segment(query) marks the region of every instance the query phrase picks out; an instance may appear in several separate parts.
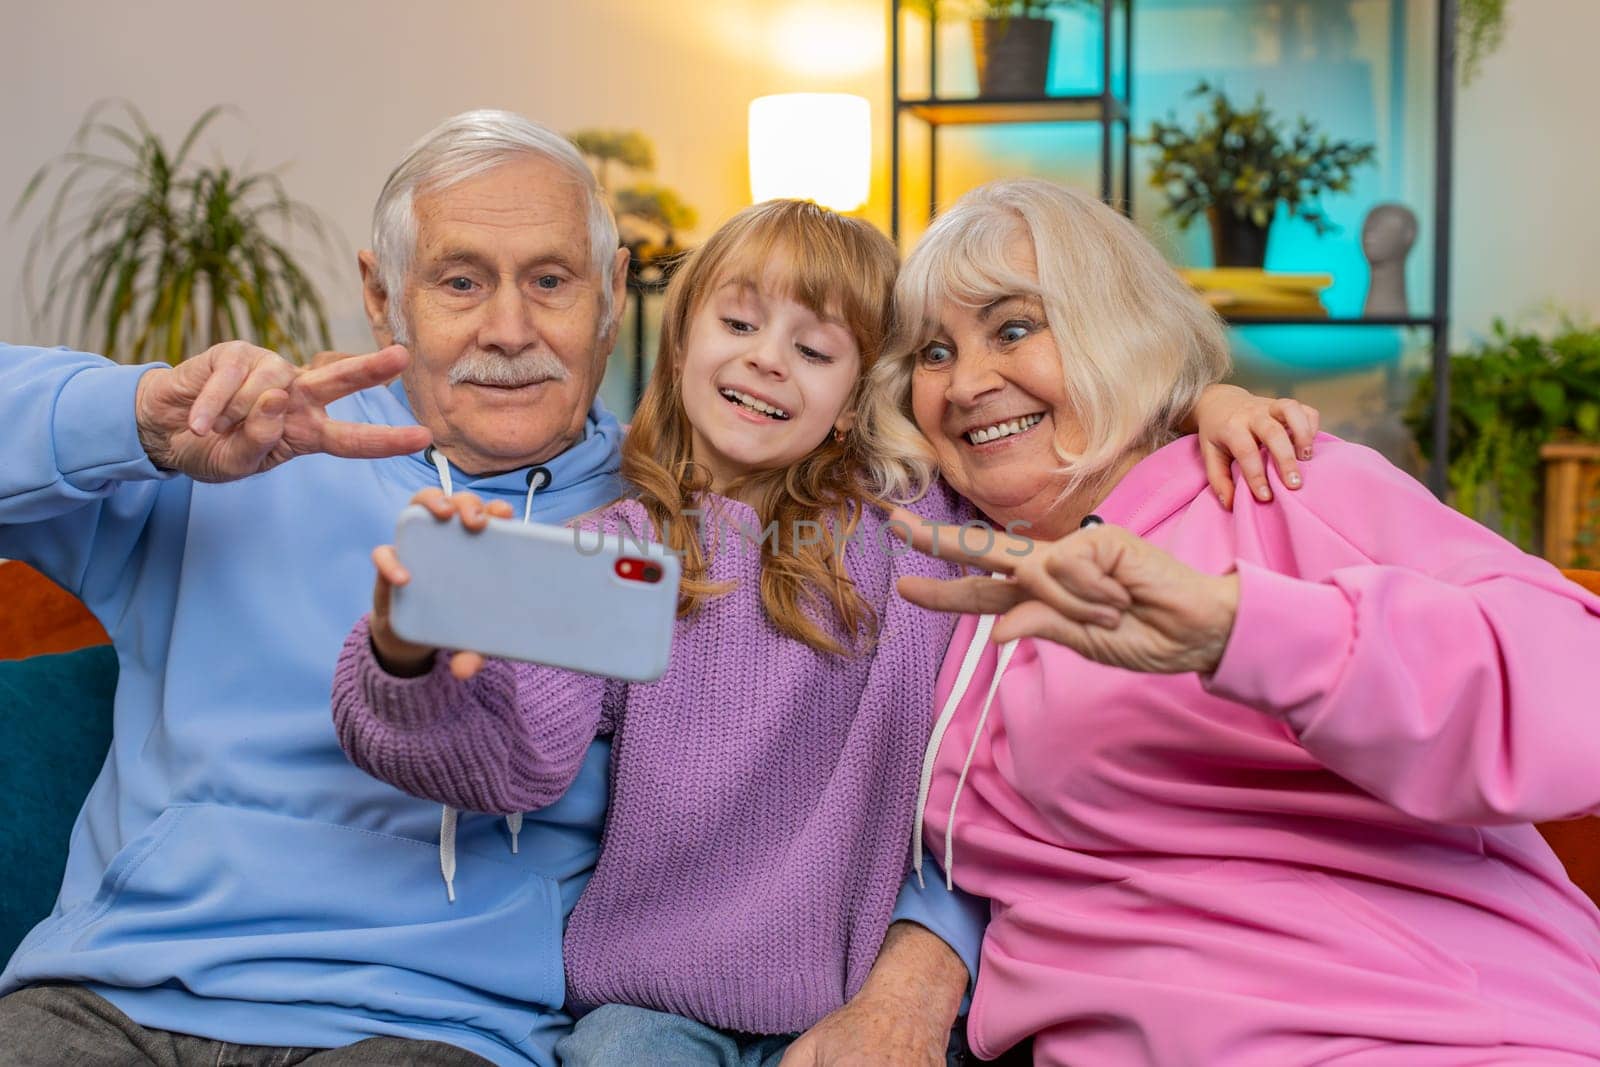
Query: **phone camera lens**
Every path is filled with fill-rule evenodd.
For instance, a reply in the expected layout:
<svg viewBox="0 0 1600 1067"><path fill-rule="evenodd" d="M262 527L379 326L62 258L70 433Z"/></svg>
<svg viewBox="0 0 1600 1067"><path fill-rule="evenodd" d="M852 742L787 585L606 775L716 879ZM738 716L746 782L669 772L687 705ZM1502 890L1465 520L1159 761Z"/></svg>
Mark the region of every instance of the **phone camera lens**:
<svg viewBox="0 0 1600 1067"><path fill-rule="evenodd" d="M651 583L658 582L661 578L662 573L660 567L655 565L646 565L643 570L643 576L646 581Z"/></svg>

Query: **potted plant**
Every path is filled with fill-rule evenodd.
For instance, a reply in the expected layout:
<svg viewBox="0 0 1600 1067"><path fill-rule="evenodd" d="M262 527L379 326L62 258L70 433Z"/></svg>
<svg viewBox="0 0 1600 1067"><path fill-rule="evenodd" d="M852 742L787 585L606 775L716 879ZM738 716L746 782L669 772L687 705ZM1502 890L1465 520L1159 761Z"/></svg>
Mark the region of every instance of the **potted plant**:
<svg viewBox="0 0 1600 1067"><path fill-rule="evenodd" d="M655 169L654 145L640 132L631 130L585 129L567 135L577 148L590 160L600 184L612 203L622 241L630 252L630 276L636 285L653 288L663 283L666 267L683 249L677 234L696 225L696 212L674 190L652 182L640 181L614 188L612 168L616 166L637 175L650 175Z"/></svg>
<svg viewBox="0 0 1600 1067"><path fill-rule="evenodd" d="M25 283L28 308L36 319L59 317L59 334L111 358L132 362L160 359L172 363L223 340L245 338L302 363L314 351L331 348L324 305L304 268L284 241L298 230L328 248L328 228L314 211L289 197L277 173L193 163L192 153L221 108L208 108L190 127L176 148L170 149L132 105L123 103L124 123L103 120L104 104L90 109L65 154L41 167L25 188L12 216L14 221L54 178L59 180L46 215L34 233L24 263L24 279L32 279L42 256L52 256L42 304L33 299L34 286Z"/></svg>
<svg viewBox="0 0 1600 1067"><path fill-rule="evenodd" d="M1374 145L1331 140L1302 115L1288 132L1258 95L1254 106L1238 110L1222 90L1202 81L1188 96L1210 101L1191 129L1179 124L1175 116L1153 122L1147 136L1137 140L1158 150L1149 182L1167 196L1166 210L1183 228L1203 213L1211 224L1216 267L1262 267L1265 263L1269 226L1280 204L1324 234L1335 228L1325 215L1319 200L1324 193L1348 191L1354 169L1373 161Z"/></svg>
<svg viewBox="0 0 1600 1067"><path fill-rule="evenodd" d="M970 19L979 95L984 98L1039 98L1046 94L1055 22L1050 17L1051 11L1072 9L1099 10L1101 0L916 0L910 5L931 16L938 9Z"/></svg>
<svg viewBox="0 0 1600 1067"><path fill-rule="evenodd" d="M1584 454L1590 455L1587 471L1575 471L1579 483L1593 486L1600 470L1600 418L1600 328L1566 324L1549 340L1530 332L1513 333L1497 319L1490 337L1471 351L1451 355L1448 424L1448 479L1455 508L1481 521L1492 520L1504 535L1530 551L1538 546L1541 504L1565 506L1561 500L1545 500L1541 484L1541 453L1552 448L1581 462ZM1565 515L1547 514L1559 544L1546 537L1543 549L1567 566L1596 566L1600 561L1595 540L1600 513L1593 495L1578 494ZM1431 371L1420 378L1404 419L1425 456L1431 458L1433 439L1433 381Z"/></svg>

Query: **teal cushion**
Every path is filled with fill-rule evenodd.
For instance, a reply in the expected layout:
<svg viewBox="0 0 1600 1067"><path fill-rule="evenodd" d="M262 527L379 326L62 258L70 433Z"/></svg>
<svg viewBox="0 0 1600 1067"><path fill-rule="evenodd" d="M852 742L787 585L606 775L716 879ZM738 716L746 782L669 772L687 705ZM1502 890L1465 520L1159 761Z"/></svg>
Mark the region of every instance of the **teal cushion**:
<svg viewBox="0 0 1600 1067"><path fill-rule="evenodd" d="M21 938L51 911L60 885L72 825L109 749L118 663L111 646L103 645L61 654L0 662L0 788L7 817L0 821L0 960L8 959Z"/></svg>

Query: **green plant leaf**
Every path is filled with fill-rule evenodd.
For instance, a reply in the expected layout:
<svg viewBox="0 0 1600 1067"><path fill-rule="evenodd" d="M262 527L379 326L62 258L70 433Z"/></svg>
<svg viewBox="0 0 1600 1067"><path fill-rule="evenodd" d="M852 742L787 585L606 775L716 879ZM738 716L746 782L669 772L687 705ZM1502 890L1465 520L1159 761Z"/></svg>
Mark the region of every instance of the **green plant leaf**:
<svg viewBox="0 0 1600 1067"><path fill-rule="evenodd" d="M1302 217L1322 234L1334 228L1320 208L1321 195L1350 189L1354 170L1374 160L1374 145L1331 140L1302 116L1290 131L1279 122L1259 95L1249 109L1239 110L1221 89L1201 80L1188 96L1208 103L1191 128L1182 127L1175 116L1152 122L1146 135L1134 142L1158 149L1148 181L1167 196L1166 211L1183 225L1210 209L1229 210L1262 226L1271 220L1282 203L1291 217Z"/></svg>
<svg viewBox="0 0 1600 1067"><path fill-rule="evenodd" d="M1567 414L1566 393L1558 382L1546 379L1531 381L1528 385L1529 395L1542 412L1548 425L1558 427L1564 424Z"/></svg>
<svg viewBox="0 0 1600 1067"><path fill-rule="evenodd" d="M231 109L216 105L200 113L172 152L131 103L100 100L88 110L64 153L42 167L27 183L12 214L18 218L54 183L51 201L30 239L24 262L24 297L31 313L39 321L59 313L64 337L76 334L85 348L94 345L111 358L138 360L152 354L171 361L195 351L198 339L240 335L231 286L245 274L235 264L250 264L258 294L249 321L253 341L266 341L296 358L313 343L329 348L325 308L297 258L262 225L270 219L274 230L306 236L326 252L331 246L331 231L311 208L291 199L276 171L238 170L226 164L198 165L192 161L216 119ZM34 285L47 258L42 300Z"/></svg>
<svg viewBox="0 0 1600 1067"><path fill-rule="evenodd" d="M1503 533L1528 549L1535 547L1542 490L1540 448L1550 440L1573 439L1600 442L1600 329L1569 324L1553 337L1512 332L1503 321L1495 320L1490 337L1471 350L1452 355L1448 443L1450 459L1447 472L1455 506L1473 517L1493 520ZM1425 456L1432 457L1432 373L1422 376L1403 417Z"/></svg>

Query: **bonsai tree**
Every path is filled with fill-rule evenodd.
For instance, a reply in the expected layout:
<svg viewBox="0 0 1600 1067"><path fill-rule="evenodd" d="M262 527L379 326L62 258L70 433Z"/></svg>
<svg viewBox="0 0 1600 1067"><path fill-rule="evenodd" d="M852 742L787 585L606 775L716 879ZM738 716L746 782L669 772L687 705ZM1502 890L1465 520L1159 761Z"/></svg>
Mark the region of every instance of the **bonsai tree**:
<svg viewBox="0 0 1600 1067"><path fill-rule="evenodd" d="M131 104L122 103L125 123L102 120L103 104L90 109L64 154L40 168L25 188L12 215L14 221L53 180L55 194L28 247L23 268L25 301L35 320L59 317L57 334L114 359L136 362L158 359L173 363L225 339L246 338L301 363L316 350L331 348L324 305L308 275L283 238L299 230L327 248L328 230L315 211L290 198L276 173L193 163L192 152L222 108L212 107L197 117L175 149L169 148ZM42 256L53 257L44 277L45 300L37 302L33 282Z"/></svg>
<svg viewBox="0 0 1600 1067"><path fill-rule="evenodd" d="M602 189L607 193L616 216L621 239L630 252L630 272L637 283L654 284L660 281L664 263L683 251L677 233L695 226L697 214L674 190L643 180L618 188L612 186L612 166L619 167L636 175L649 175L655 168L654 146L641 132L629 130L585 129L568 135L573 144L590 160Z"/></svg>
<svg viewBox="0 0 1600 1067"><path fill-rule="evenodd" d="M568 139L594 164L597 178L602 188L610 189L610 166L615 163L626 169L643 173L652 173L655 166L654 146L641 132L630 130L586 129L568 135Z"/></svg>
<svg viewBox="0 0 1600 1067"><path fill-rule="evenodd" d="M1209 105L1190 129L1179 124L1175 117L1152 123L1148 135L1138 141L1158 149L1149 182L1167 195L1167 212L1185 227L1202 213L1211 221L1216 265L1261 267L1265 260L1268 228L1281 202L1291 214L1309 221L1320 235L1334 229L1319 201L1324 193L1348 191L1354 169L1373 161L1374 145L1331 140L1303 116L1287 132L1259 95L1249 109L1237 109L1222 90L1202 81L1188 96L1207 100Z"/></svg>

